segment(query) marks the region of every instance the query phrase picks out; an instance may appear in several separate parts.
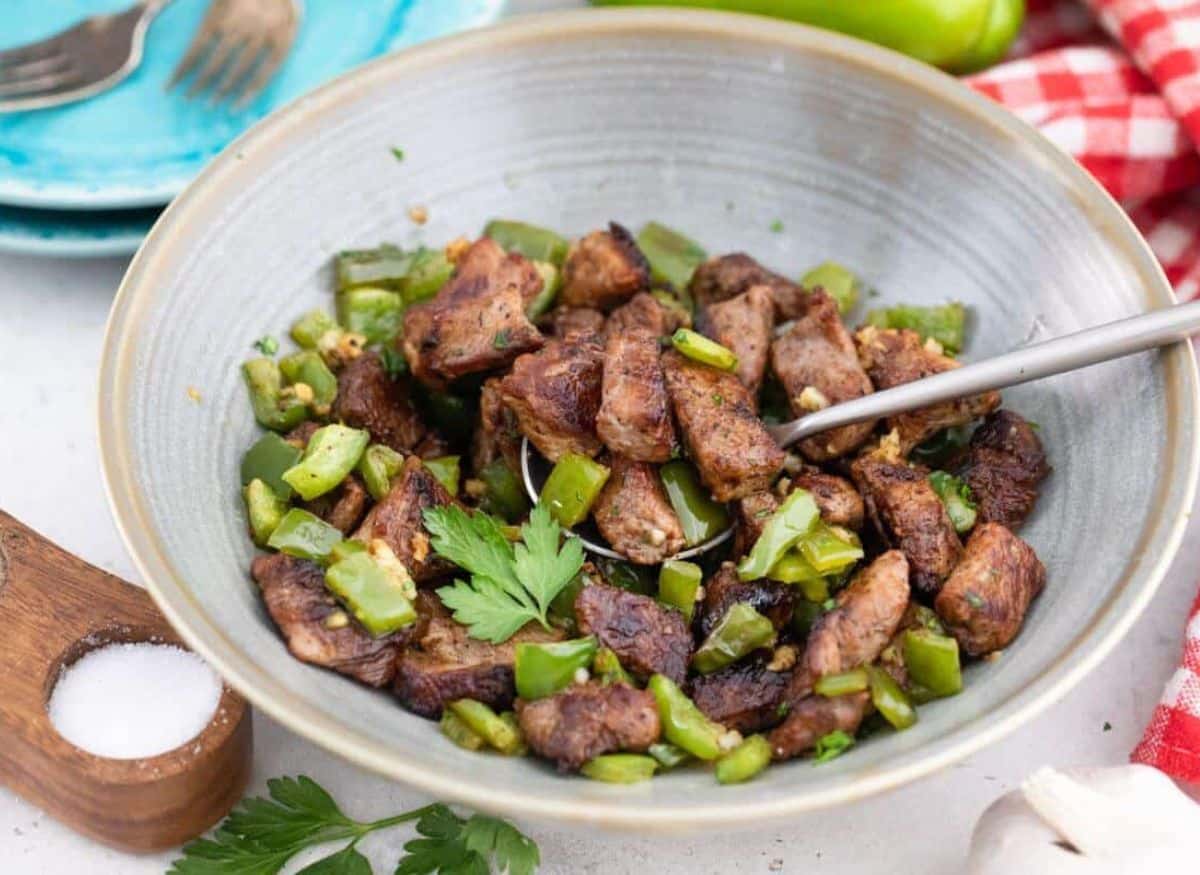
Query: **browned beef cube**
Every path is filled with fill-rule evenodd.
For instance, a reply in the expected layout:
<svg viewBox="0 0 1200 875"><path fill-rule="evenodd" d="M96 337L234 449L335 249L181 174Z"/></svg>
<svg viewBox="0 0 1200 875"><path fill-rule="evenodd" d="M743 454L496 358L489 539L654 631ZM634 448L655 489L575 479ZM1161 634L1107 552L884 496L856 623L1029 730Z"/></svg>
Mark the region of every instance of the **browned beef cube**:
<svg viewBox="0 0 1200 875"><path fill-rule="evenodd" d="M815 291L808 295L807 309L803 317L798 319L771 345L772 368L786 391L793 415L799 418L824 406L858 398L872 392L872 385L858 359L854 345L838 314L836 303L824 291ZM806 457L815 461L824 461L840 457L858 448L870 435L876 423L872 421L843 427L818 434L801 441L798 447Z"/></svg>
<svg viewBox="0 0 1200 875"><path fill-rule="evenodd" d="M575 771L594 757L616 751L642 752L659 740L661 732L659 713L653 694L620 683L603 686L591 683L571 686L549 697L531 701L517 701L518 721L529 747L538 755L553 761L561 772Z"/></svg>
<svg viewBox="0 0 1200 875"><path fill-rule="evenodd" d="M1038 485L1051 472L1040 441L1032 426L1016 413L1006 410L998 410L988 416L972 436L965 468L962 473L978 506L978 522L997 522L1014 530L1020 526L1032 510L1038 495Z"/></svg>
<svg viewBox="0 0 1200 875"><path fill-rule="evenodd" d="M741 581L733 564L726 561L704 585L705 596L699 610L698 629L701 638L706 638L735 603L747 603L771 621L776 629L782 629L791 619L795 587L767 579Z"/></svg>
<svg viewBox="0 0 1200 875"><path fill-rule="evenodd" d="M766 490L782 468L785 456L754 412L748 390L735 375L712 368L689 359L671 349L662 358L669 397L685 443L703 481L717 500L723 502Z"/></svg>
<svg viewBox="0 0 1200 875"><path fill-rule="evenodd" d="M774 308L770 287L758 285L735 297L708 306L702 312L702 326L705 334L734 352L738 359L736 374L748 389L752 400L756 401L765 373L774 323Z"/></svg>
<svg viewBox="0 0 1200 875"><path fill-rule="evenodd" d="M856 531L862 527L864 516L864 501L851 482L845 478L836 475L825 473L813 466L806 466L791 478L791 490L803 488L811 494L820 511L822 520L831 525L839 525Z"/></svg>
<svg viewBox="0 0 1200 875"><path fill-rule="evenodd" d="M472 436L471 455L473 469L477 473L493 461L503 459L513 471L520 471L520 450L521 436L515 414L503 402L500 389L500 378L493 377L485 381L481 390L479 423Z"/></svg>
<svg viewBox="0 0 1200 875"><path fill-rule="evenodd" d="M657 672L680 684L684 682L693 647L691 633L682 615L678 611L662 606L653 598L603 584L594 584L583 587L576 599L575 616L581 635L595 635L601 645L614 651L625 669L638 678L645 679Z"/></svg>
<svg viewBox="0 0 1200 875"><path fill-rule="evenodd" d="M454 277L442 287L433 299L409 308L405 314L401 347L413 375L430 386L441 387L465 375L505 367L521 355L541 347L544 339L524 313L526 297L541 289L542 280L533 264L518 254L506 254L492 239L484 238L475 242L460 260Z"/></svg>
<svg viewBox="0 0 1200 875"><path fill-rule="evenodd" d="M962 545L942 502L928 482L928 469L871 455L858 458L851 466L854 481L862 493L869 514L886 541L903 552L909 561L912 587L926 598L934 597L961 557Z"/></svg>
<svg viewBox="0 0 1200 875"><path fill-rule="evenodd" d="M923 342L918 333L910 330L880 329L869 326L859 330L856 336L860 360L876 389L880 391L960 367L960 363L943 354L937 344ZM886 426L898 432L901 453L905 455L916 446L946 427L963 425L996 409L1001 401L998 391L988 393L928 407L889 418Z"/></svg>
<svg viewBox="0 0 1200 875"><path fill-rule="evenodd" d="M603 350L594 338L574 335L567 339L550 341L541 351L522 356L515 362L512 371L499 382L501 401L516 414L519 428L548 460L555 461L571 451L594 457L603 448L596 432L596 418L600 405L603 364Z"/></svg>
<svg viewBox="0 0 1200 875"><path fill-rule="evenodd" d="M397 660L394 692L406 708L421 716L437 719L446 704L462 698L476 699L498 710L509 708L515 696L513 665L516 644L523 642L543 642L561 639L561 633L548 632L535 622L523 627L510 640L498 645L469 637L467 628L454 621L450 613L433 592L423 591L418 594L417 609L425 621L421 633Z"/></svg>
<svg viewBox="0 0 1200 875"><path fill-rule="evenodd" d="M301 449L305 449L312 436L322 425L314 420L307 420L294 428L285 435L285 440Z"/></svg>
<svg viewBox="0 0 1200 875"><path fill-rule="evenodd" d="M749 255L742 253L734 253L710 259L701 265L694 274L689 289L698 307L703 307L741 295L754 286L765 286L769 289L779 319L796 319L804 313L806 293L800 285L765 268Z"/></svg>
<svg viewBox="0 0 1200 875"><path fill-rule="evenodd" d="M389 636L374 638L355 620L342 610L325 586L323 569L315 563L280 553L256 556L250 570L261 591L267 611L283 636L291 655L305 662L333 669L374 687L385 686L394 676L397 651L414 630L402 630Z"/></svg>
<svg viewBox="0 0 1200 875"><path fill-rule="evenodd" d="M430 430L412 450L413 454L424 460L434 459L450 455L454 452L449 440L439 432Z"/></svg>
<svg viewBox="0 0 1200 875"><path fill-rule="evenodd" d="M783 723L768 735L773 757L777 761L796 757L812 749L820 738L836 730L852 735L856 733L870 706L870 694L865 692L830 698L814 695L801 700L792 707Z"/></svg>
<svg viewBox="0 0 1200 875"><path fill-rule="evenodd" d="M358 476L352 473L345 478L339 486L327 493L302 504L304 508L347 535L359 524L366 512L369 501L369 496L364 485Z"/></svg>
<svg viewBox="0 0 1200 875"><path fill-rule="evenodd" d="M779 723L785 711L781 706L789 677L788 673L769 670L763 661L743 661L711 674L697 676L691 683L691 698L698 708L711 719L728 728L747 734L767 729Z"/></svg>
<svg viewBox="0 0 1200 875"><path fill-rule="evenodd" d="M734 516L734 538L733 555L744 556L750 551L761 534L767 521L778 508L780 502L773 492L763 490L733 502Z"/></svg>
<svg viewBox="0 0 1200 875"><path fill-rule="evenodd" d="M806 667L813 678L846 671L874 662L896 633L909 602L909 565L902 551L892 550L881 555L855 575L850 584L837 595L835 608L819 618L808 635L805 657Z"/></svg>
<svg viewBox="0 0 1200 875"><path fill-rule="evenodd" d="M410 398L406 383L389 377L379 356L373 352L365 352L345 366L338 375L338 390L332 414L347 425L369 431L373 440L403 452L409 451L420 441L426 430Z"/></svg>
<svg viewBox="0 0 1200 875"><path fill-rule="evenodd" d="M559 297L563 304L573 307L588 307L606 311L610 310L642 291L648 291L650 275L649 265L628 231L618 223L610 223L608 231L594 231L572 244L563 267L563 287Z"/></svg>
<svg viewBox="0 0 1200 875"><path fill-rule="evenodd" d="M416 456L411 456L406 459L401 471L385 498L372 508L353 537L368 544L374 539L382 539L409 571L415 581L422 582L442 576L453 570L454 566L434 553L423 523L423 511L430 507L451 505L455 501L442 485Z"/></svg>
<svg viewBox="0 0 1200 875"><path fill-rule="evenodd" d="M685 545L682 527L667 497L656 467L646 462L637 462L622 456L612 456L609 462L611 473L592 510L594 520L601 533L612 547L635 564L650 565L657 564L679 552Z"/></svg>
<svg viewBox="0 0 1200 875"><path fill-rule="evenodd" d="M1045 586L1045 569L1031 547L1004 526L996 523L985 523L976 527L967 543L963 557L941 590L934 605L939 616L967 654L980 656L1006 647L1019 632L1030 604Z"/></svg>
<svg viewBox="0 0 1200 875"><path fill-rule="evenodd" d="M539 320L540 327L551 336L562 340L571 334L591 334L603 337L605 332L606 316L598 310L587 307L558 306Z"/></svg>

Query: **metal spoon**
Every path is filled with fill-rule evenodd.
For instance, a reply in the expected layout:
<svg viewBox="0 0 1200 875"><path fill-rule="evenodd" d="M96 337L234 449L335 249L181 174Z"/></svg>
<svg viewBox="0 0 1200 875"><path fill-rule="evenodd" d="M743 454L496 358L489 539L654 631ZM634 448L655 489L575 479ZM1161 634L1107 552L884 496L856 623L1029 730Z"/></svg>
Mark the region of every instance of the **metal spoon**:
<svg viewBox="0 0 1200 875"><path fill-rule="evenodd" d="M827 430L894 415L1075 370L1184 340L1200 330L1200 300L1097 326L1023 348L1015 351L822 409L787 423L765 426L782 448ZM550 466L524 439L522 443L522 473L527 494L536 502ZM683 558L706 552L731 537L732 527L713 538L685 550L672 558ZM588 550L608 558L625 559L622 555L599 543L588 533L574 532Z"/></svg>

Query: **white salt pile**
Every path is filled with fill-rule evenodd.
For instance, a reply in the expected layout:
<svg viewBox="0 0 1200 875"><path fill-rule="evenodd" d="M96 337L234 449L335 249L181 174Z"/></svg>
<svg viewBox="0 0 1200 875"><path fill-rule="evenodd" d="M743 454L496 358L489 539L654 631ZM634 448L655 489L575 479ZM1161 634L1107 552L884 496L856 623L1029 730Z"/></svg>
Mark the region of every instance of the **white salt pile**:
<svg viewBox="0 0 1200 875"><path fill-rule="evenodd" d="M118 759L132 759L157 755L176 748L198 735L212 719L222 694L222 683L214 671L195 654L173 646L149 643L111 644L87 653L62 674L52 692L48 708L50 720L62 736L79 748L100 756Z"/></svg>

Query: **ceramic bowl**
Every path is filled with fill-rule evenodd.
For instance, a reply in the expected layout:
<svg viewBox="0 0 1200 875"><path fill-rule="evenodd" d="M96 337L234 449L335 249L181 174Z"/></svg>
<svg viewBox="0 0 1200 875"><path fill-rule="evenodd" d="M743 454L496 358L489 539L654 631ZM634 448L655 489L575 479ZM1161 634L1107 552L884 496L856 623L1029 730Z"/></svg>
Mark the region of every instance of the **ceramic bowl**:
<svg viewBox="0 0 1200 875"><path fill-rule="evenodd" d="M709 771L685 768L638 786L620 787L557 775L542 763L465 753L387 696L291 658L265 613L247 571L252 554L237 486L239 457L257 435L238 367L264 332L282 336L297 313L331 302L331 258L339 249L393 240L405 246L474 234L493 216L520 218L578 234L614 218L635 227L652 217L679 228L716 253L744 250L789 275L829 257L857 267L882 300L930 303L959 298L973 310L967 359L994 355L1023 343L1174 303L1172 293L1147 247L1121 211L1084 172L1029 128L943 74L864 43L763 18L651 10L605 10L530 18L422 46L369 64L271 116L232 145L171 205L130 267L113 310L103 359L99 409L105 475L118 526L156 600L181 635L259 708L294 730L354 762L439 796L489 810L639 831L734 827L862 798L945 766L1016 729L1067 691L1115 645L1153 594L1178 545L1197 476L1197 378L1190 346L1146 354L1009 391L1005 402L1039 424L1054 468L1033 519L1022 531L1046 563L1049 581L1016 642L997 660L971 667L963 694L922 708L919 724L906 732L878 734L828 765L793 760L742 786L718 787ZM414 204L429 211L422 227L407 218Z"/></svg>

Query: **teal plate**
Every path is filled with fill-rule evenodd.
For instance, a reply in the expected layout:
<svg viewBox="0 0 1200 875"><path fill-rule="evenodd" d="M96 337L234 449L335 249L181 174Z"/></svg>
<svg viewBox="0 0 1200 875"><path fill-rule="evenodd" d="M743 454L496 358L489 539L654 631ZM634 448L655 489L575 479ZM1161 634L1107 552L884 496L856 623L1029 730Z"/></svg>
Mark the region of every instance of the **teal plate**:
<svg viewBox="0 0 1200 875"><path fill-rule="evenodd" d="M132 254L136 250L161 212L161 207L105 211L49 210L0 206L0 251L59 257L94 257Z"/></svg>
<svg viewBox="0 0 1200 875"><path fill-rule="evenodd" d="M132 76L105 94L65 107L0 115L0 203L31 207L90 210L154 206L167 203L230 141L269 112L327 80L380 54L496 19L505 0L306 0L300 33L286 64L263 94L242 111L185 98L181 91L167 92L163 87L198 27L209 0L174 0L153 23L147 37L144 63ZM20 15L0 15L0 49L43 38L86 16L126 9L133 0L44 0L23 4ZM403 130L403 118L396 119L397 133Z"/></svg>

